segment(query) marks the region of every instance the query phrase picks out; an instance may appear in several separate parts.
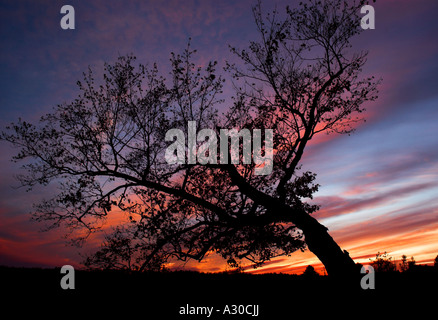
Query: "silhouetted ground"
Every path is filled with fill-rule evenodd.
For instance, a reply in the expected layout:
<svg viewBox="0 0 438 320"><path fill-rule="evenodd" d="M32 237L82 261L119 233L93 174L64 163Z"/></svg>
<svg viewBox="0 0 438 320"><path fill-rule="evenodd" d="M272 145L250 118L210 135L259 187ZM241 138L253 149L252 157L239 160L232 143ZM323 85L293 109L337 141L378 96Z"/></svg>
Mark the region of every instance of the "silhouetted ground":
<svg viewBox="0 0 438 320"><path fill-rule="evenodd" d="M111 271L75 271L75 290L63 290L60 286L61 278L65 275L60 273L60 269L31 269L0 267L0 277L2 293L7 299L2 298L3 312L7 309L12 310L14 317L35 316L80 316L89 319L107 317L128 319L134 316L139 319L294 319L304 315L311 319L320 316L355 316L362 315L379 318L377 314L388 318L412 310L416 316L435 308L437 295L438 273L432 268L421 269L416 272L376 274L375 290L346 289L335 280L328 277L309 277L281 274L265 274L261 275L241 274L203 274L192 272L145 273L141 274ZM233 305L258 305L259 316L222 314L228 304L231 314ZM215 307L211 317L204 315L179 315L180 307Z"/></svg>

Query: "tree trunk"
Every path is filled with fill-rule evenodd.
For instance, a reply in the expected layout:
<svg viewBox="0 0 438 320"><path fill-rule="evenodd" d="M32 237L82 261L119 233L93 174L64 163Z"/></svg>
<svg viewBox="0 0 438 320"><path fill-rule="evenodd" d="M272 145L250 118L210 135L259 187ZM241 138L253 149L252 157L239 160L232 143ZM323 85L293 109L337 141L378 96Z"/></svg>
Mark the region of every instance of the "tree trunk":
<svg viewBox="0 0 438 320"><path fill-rule="evenodd" d="M297 222L293 222L303 231L305 237L305 241L310 251L315 254L324 265L329 276L333 276L351 281L352 278L356 279L359 273L358 267L350 257L347 251L343 251L329 234L328 229L311 216L307 214L301 214Z"/></svg>
<svg viewBox="0 0 438 320"><path fill-rule="evenodd" d="M257 199L257 202L272 212L276 213L275 217L283 221L290 221L303 231L305 237L305 241L310 251L315 254L324 265L329 275L350 280L359 274L358 269L354 262L346 251L342 251L340 247L328 233L328 229L303 210L289 207L282 201L264 193L256 189L244 179L240 175L234 166L229 166L229 173L234 184L238 186L241 192L253 199Z"/></svg>

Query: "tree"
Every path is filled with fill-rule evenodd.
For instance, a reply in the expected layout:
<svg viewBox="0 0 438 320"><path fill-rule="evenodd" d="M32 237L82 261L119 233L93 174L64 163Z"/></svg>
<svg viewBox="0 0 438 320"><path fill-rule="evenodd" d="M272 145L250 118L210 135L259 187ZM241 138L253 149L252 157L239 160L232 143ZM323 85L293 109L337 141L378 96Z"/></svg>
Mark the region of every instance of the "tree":
<svg viewBox="0 0 438 320"><path fill-rule="evenodd" d="M307 277L312 278L319 276L319 273L316 272L313 266L309 265L308 265L303 273L303 276Z"/></svg>
<svg viewBox="0 0 438 320"><path fill-rule="evenodd" d="M407 257L406 255L402 255L401 263L399 264L401 272L405 272L409 269L409 265L408 262Z"/></svg>
<svg viewBox="0 0 438 320"><path fill-rule="evenodd" d="M301 160L307 143L318 133L351 133L364 110L364 102L376 100L378 82L372 77L361 78L360 74L366 60L367 52L351 53L350 39L361 32L359 11L364 1L352 4L337 0L301 2L298 8L288 8L282 19L276 11L263 17L260 2L252 9L260 37L243 50L231 49L240 60L239 64L226 64L237 90L232 105L223 117L218 114L216 107L220 103L224 76L217 73L215 60L197 68L193 62L194 50L189 46L180 54L172 54L170 80L161 76L157 67L134 66L135 57L131 55L121 57L113 64L106 64L102 82L96 82L91 68L78 83L80 93L75 101L57 106L36 125L20 120L1 134L1 138L20 148L15 161L32 160L23 166L27 173L18 177L26 187L58 181L59 193L49 200L45 200L35 206L34 219L51 223L52 227L65 226L79 243L103 226L106 220L116 209L126 212L129 221L107 237L101 250L88 260L88 264L138 270L157 269L170 259L202 259L211 252L219 253L233 266L238 266L245 259L258 266L276 256L287 255L306 246L322 261L329 275L347 275L357 271L353 260L343 251L329 234L327 228L310 215L320 208L307 202L318 189L314 173L300 171ZM268 175L255 175L258 164L242 162L242 152L239 163L220 163L221 153L217 153L218 162L169 164L164 160L167 148L166 133L175 128L186 132L188 121L195 121L198 129L209 128L218 132L222 127L240 130L273 129L273 150L272 173ZM181 146L186 158L191 147ZM198 141L198 152L203 144Z"/></svg>
<svg viewBox="0 0 438 320"><path fill-rule="evenodd" d="M400 264L399 264L401 272L407 272L405 271L411 270L416 266L416 262L413 256L412 256L410 260L408 260L406 255L402 255L402 259Z"/></svg>
<svg viewBox="0 0 438 320"><path fill-rule="evenodd" d="M378 252L375 259L371 260L370 258L372 267L374 268L376 272L389 272L396 271L396 266L394 262L387 252L382 253ZM408 263L408 269L410 266L408 261Z"/></svg>
<svg viewBox="0 0 438 320"><path fill-rule="evenodd" d="M408 270L413 270L415 268L416 264L416 262L413 256L412 256L410 260L409 262L408 260Z"/></svg>

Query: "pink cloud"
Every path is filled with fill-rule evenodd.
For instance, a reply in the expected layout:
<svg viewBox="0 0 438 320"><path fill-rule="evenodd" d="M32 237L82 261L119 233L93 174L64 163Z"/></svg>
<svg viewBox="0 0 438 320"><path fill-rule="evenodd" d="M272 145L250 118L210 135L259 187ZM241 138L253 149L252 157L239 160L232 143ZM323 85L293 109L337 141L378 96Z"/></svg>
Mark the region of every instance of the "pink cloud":
<svg viewBox="0 0 438 320"><path fill-rule="evenodd" d="M426 183L415 185L409 185L384 192L381 192L377 195L370 195L367 193L371 190L365 187L363 188L359 187L352 193L348 192L344 194L347 196L364 194L365 196L355 198L339 196L331 196L315 197L314 202L320 204L321 208L314 216L319 219L342 215L366 209L370 209L381 206L389 202L392 202L405 197L414 193L424 191L437 186L435 182Z"/></svg>

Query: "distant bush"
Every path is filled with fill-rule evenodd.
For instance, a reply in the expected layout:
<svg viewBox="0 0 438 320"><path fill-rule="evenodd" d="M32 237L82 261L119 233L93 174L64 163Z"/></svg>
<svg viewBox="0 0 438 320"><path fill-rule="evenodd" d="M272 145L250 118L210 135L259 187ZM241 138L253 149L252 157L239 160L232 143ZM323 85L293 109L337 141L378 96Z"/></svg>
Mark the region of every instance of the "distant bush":
<svg viewBox="0 0 438 320"><path fill-rule="evenodd" d="M313 266L309 265L308 265L303 273L303 276L310 277L315 277L319 276L319 273L316 272Z"/></svg>
<svg viewBox="0 0 438 320"><path fill-rule="evenodd" d="M388 254L387 252L382 253L378 252L375 259L370 259L371 261L371 265L377 273L378 272L391 272L396 271L396 264Z"/></svg>
<svg viewBox="0 0 438 320"><path fill-rule="evenodd" d="M410 260L408 260L406 255L402 255L402 259L400 265L399 263L400 270L401 272L405 272L412 269L416 264L416 262L413 256L412 256Z"/></svg>

